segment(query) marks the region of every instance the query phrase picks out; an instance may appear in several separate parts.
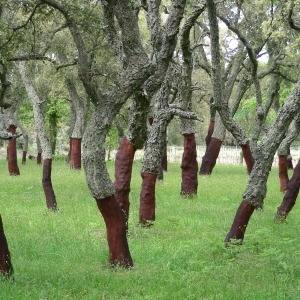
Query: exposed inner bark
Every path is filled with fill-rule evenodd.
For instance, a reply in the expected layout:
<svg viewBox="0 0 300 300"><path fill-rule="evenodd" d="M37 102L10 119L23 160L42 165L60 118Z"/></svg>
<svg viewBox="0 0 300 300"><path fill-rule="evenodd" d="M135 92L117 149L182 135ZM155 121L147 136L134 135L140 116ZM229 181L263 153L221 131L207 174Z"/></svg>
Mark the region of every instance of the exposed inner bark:
<svg viewBox="0 0 300 300"><path fill-rule="evenodd" d="M23 151L22 154L22 164L26 164L27 151Z"/></svg>
<svg viewBox="0 0 300 300"><path fill-rule="evenodd" d="M19 166L18 168L17 159L17 154L16 143L16 139L13 139L8 141L7 153L8 161L8 170L10 175L15 176L20 175ZM16 126L14 125L10 125L8 130L11 134L15 134L16 132Z"/></svg>
<svg viewBox="0 0 300 300"><path fill-rule="evenodd" d="M42 164L42 156L41 152L38 152L37 157L37 164Z"/></svg>
<svg viewBox="0 0 300 300"><path fill-rule="evenodd" d="M109 263L113 266L118 266L128 268L132 267L133 263L129 249L126 234L126 224L124 215L114 195L113 195L103 199L96 199L97 205L104 219L106 225L107 233L107 238L109 250Z"/></svg>
<svg viewBox="0 0 300 300"><path fill-rule="evenodd" d="M2 218L0 214L0 275L2 275L5 277L10 277L13 273L13 265L12 267L10 252L9 252L7 240L4 231L4 226L3 228Z"/></svg>
<svg viewBox="0 0 300 300"><path fill-rule="evenodd" d="M167 145L164 149L162 160L162 167L163 171L167 171L167 162L168 164L167 157Z"/></svg>
<svg viewBox="0 0 300 300"><path fill-rule="evenodd" d="M115 195L116 199L124 213L125 217L126 223L128 222L129 214L129 208L130 204L129 200L130 186L132 170L132 166L135 152L136 150L126 137L123 137L120 143L119 148L116 155L115 164L115 179L114 186L116 191Z"/></svg>
<svg viewBox="0 0 300 300"><path fill-rule="evenodd" d="M287 185L289 181L287 165L287 159L286 155L279 155L278 158L278 165L279 175L280 187L280 191L284 192L287 188Z"/></svg>
<svg viewBox="0 0 300 300"><path fill-rule="evenodd" d="M71 146L70 147L70 167L73 169L81 169L81 143L82 139L80 138L71 138L70 141Z"/></svg>
<svg viewBox="0 0 300 300"><path fill-rule="evenodd" d="M45 159L43 165L43 174L42 183L46 199L46 204L48 209L56 210L58 209L55 194L53 188L51 179L52 165L52 159Z"/></svg>
<svg viewBox="0 0 300 300"><path fill-rule="evenodd" d="M215 121L213 120L211 120L209 126L207 136L205 138L206 146L208 146L211 140L212 135L214 130Z"/></svg>
<svg viewBox="0 0 300 300"><path fill-rule="evenodd" d="M207 148L206 149L205 155L202 157L202 161L199 174L202 175L207 175L211 174L214 167L219 154L221 148L222 142L221 140L215 138L211 138L211 140Z"/></svg>
<svg viewBox="0 0 300 300"><path fill-rule="evenodd" d="M250 145L248 144L244 144L246 145L241 145L242 150L244 159L247 167L247 171L249 175L250 174L252 170L254 163L254 159L251 152Z"/></svg>
<svg viewBox="0 0 300 300"><path fill-rule="evenodd" d="M290 147L288 147L287 152L286 159L287 157L287 167L288 169L292 169L294 168L293 166L292 157L290 151Z"/></svg>
<svg viewBox="0 0 300 300"><path fill-rule="evenodd" d="M237 211L232 225L230 230L225 239L225 243L241 245L243 241L245 232L250 218L255 208L255 207L249 204L244 201L242 201Z"/></svg>
<svg viewBox="0 0 300 300"><path fill-rule="evenodd" d="M181 164L182 174L181 193L182 195L193 196L197 194L198 182L198 169L197 156L195 136L194 134L185 134L184 137L184 150Z"/></svg>
<svg viewBox="0 0 300 300"><path fill-rule="evenodd" d="M278 207L277 212L275 216L275 220L277 220L281 221L285 220L288 214L292 209L295 204L297 197L299 193L300 181L300 162L299 160L294 170L293 176L292 177L289 181L287 185L286 193L280 206Z"/></svg>
<svg viewBox="0 0 300 300"><path fill-rule="evenodd" d="M155 186L157 174L151 173L142 172L141 174L142 178L142 187L140 196L140 200L139 219L140 223L146 226L151 226L155 220Z"/></svg>

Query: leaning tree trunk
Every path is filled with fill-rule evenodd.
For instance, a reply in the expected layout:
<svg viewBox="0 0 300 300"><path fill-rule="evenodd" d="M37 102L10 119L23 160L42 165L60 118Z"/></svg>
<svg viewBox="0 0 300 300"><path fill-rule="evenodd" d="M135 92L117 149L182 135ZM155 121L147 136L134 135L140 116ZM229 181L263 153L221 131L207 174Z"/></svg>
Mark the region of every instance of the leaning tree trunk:
<svg viewBox="0 0 300 300"><path fill-rule="evenodd" d="M115 196L125 215L126 222L128 227L129 210L130 204L129 198L132 169L135 151L142 148L145 142L147 135L147 117L149 106L149 102L143 93L139 92L135 92L130 107L130 114L128 122L128 130L126 135L120 140L120 144L115 159L115 179L114 186L116 191Z"/></svg>
<svg viewBox="0 0 300 300"><path fill-rule="evenodd" d="M212 172L217 160L223 142L225 137L226 130L219 116L219 114L217 114L214 126L214 131L210 140L209 144L206 149L204 156L202 157L202 161L199 173L201 175L210 175Z"/></svg>
<svg viewBox="0 0 300 300"><path fill-rule="evenodd" d="M4 231L3 223L2 222L2 218L0 214L0 277L1 275L7 278L11 277L13 273L13 267L11 261L11 257L10 252L8 248L8 245L6 237Z"/></svg>
<svg viewBox="0 0 300 300"><path fill-rule="evenodd" d="M43 165L43 174L42 183L45 195L47 208L55 211L58 209L55 194L53 189L51 177L52 163L52 153L51 144L46 132L45 124L45 120L41 104L42 103L39 98L31 81L25 62L17 62L16 65L21 76L24 85L28 95L28 97L32 104L35 123L36 130L38 139L40 143L42 149Z"/></svg>
<svg viewBox="0 0 300 300"><path fill-rule="evenodd" d="M126 222L124 214L115 196L115 190L108 173L105 162L105 149L104 147L105 139L112 121L117 111L113 111L114 106L108 107L101 107L96 105L84 135L83 154L83 165L85 170L88 187L92 195L95 199L98 207L105 221L107 232L107 238L109 250L109 263L112 265L119 265L125 267L131 267L133 263L129 250L126 234Z"/></svg>
<svg viewBox="0 0 300 300"><path fill-rule="evenodd" d="M280 191L285 191L287 187L288 181L289 183L288 170L288 160L291 159L290 154L290 146L295 139L299 134L300 128L300 114L298 114L295 119L292 123L291 127L288 132L286 136L281 143L277 151L279 160L279 175L280 187Z"/></svg>
<svg viewBox="0 0 300 300"><path fill-rule="evenodd" d="M280 206L278 207L277 212L275 216L275 220L282 221L286 219L288 215L288 214L292 209L295 204L297 197L299 193L300 181L300 160L299 160L294 170L292 178L289 181L286 188L286 192L282 202Z"/></svg>
<svg viewBox="0 0 300 300"><path fill-rule="evenodd" d="M8 168L9 174L15 176L20 175L20 173L17 161L17 154L16 143L16 139L13 139L8 141L7 153L8 159ZM10 125L8 130L13 136L16 132L16 126L14 125Z"/></svg>
<svg viewBox="0 0 300 300"><path fill-rule="evenodd" d="M287 159L286 155L278 155L278 169L279 175L280 191L283 192L287 189L287 187L289 180L287 165Z"/></svg>
<svg viewBox="0 0 300 300"><path fill-rule="evenodd" d="M243 195L243 200L241 204L241 209L238 209L231 228L224 242L236 242L240 243L243 241L246 228L249 220L255 208L261 208L266 194L266 186L268 177L272 164L275 153L286 134L286 133L291 122L295 117L299 111L300 107L300 81L298 81L289 97L278 112L276 119L270 128L268 132L256 150L256 158L255 163L247 184L247 188Z"/></svg>
<svg viewBox="0 0 300 300"><path fill-rule="evenodd" d="M211 119L209 125L207 134L205 138L206 146L208 146L211 140L214 129L215 121L214 119Z"/></svg>
<svg viewBox="0 0 300 300"><path fill-rule="evenodd" d="M114 186L116 191L115 196L124 214L127 223L128 224L130 200L129 202L130 185L132 172L132 168L134 156L136 150L134 146L130 142L127 137L123 137L120 142L118 150L116 154L115 163L115 179Z"/></svg>

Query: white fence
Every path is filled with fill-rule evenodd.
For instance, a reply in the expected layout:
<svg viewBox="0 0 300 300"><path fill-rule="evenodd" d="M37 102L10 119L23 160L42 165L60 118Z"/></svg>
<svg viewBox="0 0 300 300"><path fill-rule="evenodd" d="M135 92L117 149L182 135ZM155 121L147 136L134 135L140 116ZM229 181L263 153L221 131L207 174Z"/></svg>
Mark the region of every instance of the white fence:
<svg viewBox="0 0 300 300"><path fill-rule="evenodd" d="M238 146L222 146L216 163L225 164L244 164L241 154L241 148ZM183 147L179 146L167 146L167 156L169 162L181 162L183 151ZM296 165L300 156L300 147L291 147L291 153L293 160L293 165ZM197 159L200 164L202 159L205 153L206 146L197 146ZM143 150L138 150L135 154L135 160L142 159L144 154ZM273 166L277 166L278 164L277 152L274 156ZM115 156L116 150L112 150L110 155L111 155L112 160Z"/></svg>

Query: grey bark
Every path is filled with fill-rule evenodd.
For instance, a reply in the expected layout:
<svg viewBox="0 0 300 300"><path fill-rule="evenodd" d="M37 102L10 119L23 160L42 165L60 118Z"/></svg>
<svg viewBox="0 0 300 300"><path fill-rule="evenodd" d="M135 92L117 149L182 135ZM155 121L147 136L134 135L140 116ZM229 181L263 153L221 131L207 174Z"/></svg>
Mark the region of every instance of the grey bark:
<svg viewBox="0 0 300 300"><path fill-rule="evenodd" d="M263 206L263 201L265 197L267 189L266 186L268 176L271 168L274 155L280 144L285 136L289 126L292 121L298 114L300 107L300 81L298 81L289 97L278 112L278 114L275 121L270 128L261 143L257 148L256 153L256 160L252 171L250 175L246 190L243 195L243 200L251 205L259 208Z"/></svg>
<svg viewBox="0 0 300 300"><path fill-rule="evenodd" d="M21 61L15 63L16 66L21 76L22 81L25 87L29 99L32 104L36 131L41 144L42 149L42 153L43 159L52 159L52 152L50 140L49 140L45 126L44 117L42 106L42 102L39 98L31 81L30 76L26 67L26 63Z"/></svg>

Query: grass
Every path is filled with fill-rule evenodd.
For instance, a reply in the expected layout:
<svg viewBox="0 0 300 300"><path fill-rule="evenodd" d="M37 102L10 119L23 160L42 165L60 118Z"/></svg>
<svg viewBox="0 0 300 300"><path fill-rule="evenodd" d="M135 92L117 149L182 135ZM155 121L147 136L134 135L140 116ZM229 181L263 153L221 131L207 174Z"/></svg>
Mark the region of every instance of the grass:
<svg viewBox="0 0 300 300"><path fill-rule="evenodd" d="M243 246L224 248L223 241L229 229L247 182L247 175L244 167L238 166L217 165L212 176L199 176L198 197L190 199L180 197L180 164L170 164L164 181L157 184L157 205L155 225L151 228L143 228L138 225L139 195L141 183L139 162L135 162L131 196L131 213L129 223L129 244L135 266L132 270L112 269L107 264L108 253L106 239L105 225L94 201L90 196L86 185L83 171L73 171L61 160L54 161L52 178L60 212L54 213L47 211L41 183L41 166L37 166L34 161L28 161L26 166L20 165L21 177L8 177L6 161L0 159L1 185L0 209L15 271L14 281L0 281L0 299L169 299L265 299L300 299L300 285L299 208L297 204L285 223L277 224L273 220L276 209L282 199L282 195L279 191L277 169L272 170L270 177L264 210L255 212L249 224ZM113 174L113 163L108 163L109 168Z"/></svg>

